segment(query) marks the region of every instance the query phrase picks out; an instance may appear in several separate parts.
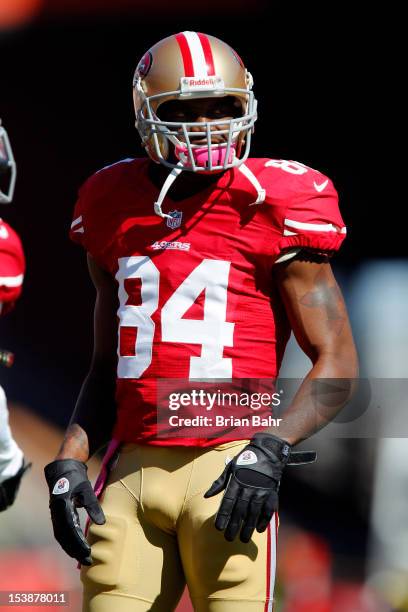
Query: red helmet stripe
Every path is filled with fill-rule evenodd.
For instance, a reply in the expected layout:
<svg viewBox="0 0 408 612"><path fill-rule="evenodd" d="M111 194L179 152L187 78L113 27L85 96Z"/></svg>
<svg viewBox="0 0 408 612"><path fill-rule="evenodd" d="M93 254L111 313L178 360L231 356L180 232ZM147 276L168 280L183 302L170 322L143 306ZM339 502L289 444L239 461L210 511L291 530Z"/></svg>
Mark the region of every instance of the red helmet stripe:
<svg viewBox="0 0 408 612"><path fill-rule="evenodd" d="M178 33L175 37L179 46L182 56L185 76L195 76L194 71L193 60L189 45L185 35L182 33Z"/></svg>
<svg viewBox="0 0 408 612"><path fill-rule="evenodd" d="M213 54L211 48L210 41L206 35L198 32L198 36L200 40L202 46L207 67L207 73L209 77L215 75L215 71Z"/></svg>

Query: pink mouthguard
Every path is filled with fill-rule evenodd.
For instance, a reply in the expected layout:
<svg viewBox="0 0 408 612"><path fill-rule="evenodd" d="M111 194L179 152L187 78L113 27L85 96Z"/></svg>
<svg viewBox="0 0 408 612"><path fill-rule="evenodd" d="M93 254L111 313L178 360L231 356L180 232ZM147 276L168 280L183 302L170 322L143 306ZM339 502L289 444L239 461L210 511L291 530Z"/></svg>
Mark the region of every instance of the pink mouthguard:
<svg viewBox="0 0 408 612"><path fill-rule="evenodd" d="M195 163L199 167L209 169L209 150L207 146L192 148ZM219 166L224 164L226 159L227 146L226 144L215 148L211 148L211 158L213 166ZM177 145L175 148L175 154L178 159L184 162L186 166L191 166L188 154L188 148L184 145ZM235 149L236 145L232 144L230 148L227 164L231 164L235 156Z"/></svg>

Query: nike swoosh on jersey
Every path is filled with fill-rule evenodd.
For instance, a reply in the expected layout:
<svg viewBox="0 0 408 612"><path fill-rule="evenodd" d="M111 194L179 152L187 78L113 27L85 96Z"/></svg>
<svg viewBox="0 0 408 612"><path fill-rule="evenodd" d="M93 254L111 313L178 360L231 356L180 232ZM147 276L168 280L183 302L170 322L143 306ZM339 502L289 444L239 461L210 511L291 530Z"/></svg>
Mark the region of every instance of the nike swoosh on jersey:
<svg viewBox="0 0 408 612"><path fill-rule="evenodd" d="M325 181L321 184L320 185L318 184L314 181L314 186L317 192L322 192L328 184L328 179Z"/></svg>

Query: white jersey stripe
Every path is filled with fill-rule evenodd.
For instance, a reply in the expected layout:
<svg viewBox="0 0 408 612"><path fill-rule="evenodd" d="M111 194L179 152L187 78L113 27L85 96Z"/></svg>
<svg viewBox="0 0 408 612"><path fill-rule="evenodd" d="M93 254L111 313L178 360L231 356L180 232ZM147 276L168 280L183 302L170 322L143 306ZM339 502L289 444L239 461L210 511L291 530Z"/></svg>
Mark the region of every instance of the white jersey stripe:
<svg viewBox="0 0 408 612"><path fill-rule="evenodd" d="M269 586L269 594L270 600L268 603L267 612L273 612L273 604L275 581L276 572L277 552L277 513L275 512L269 524L268 528L270 531L270 563Z"/></svg>
<svg viewBox="0 0 408 612"><path fill-rule="evenodd" d="M84 229L85 228L81 227L72 231L74 232L72 233L84 233Z"/></svg>
<svg viewBox="0 0 408 612"><path fill-rule="evenodd" d="M20 275L8 277L0 277L0 284L1 286L10 287L17 287L21 286L23 282L24 276L25 275L21 274Z"/></svg>
<svg viewBox="0 0 408 612"><path fill-rule="evenodd" d="M311 231L327 232L346 233L346 228L344 227L340 229L330 223L326 224L318 224L302 222L297 221L289 219L285 219L284 222L286 226L291 227L297 229L301 229Z"/></svg>
<svg viewBox="0 0 408 612"><path fill-rule="evenodd" d="M71 229L74 228L74 227L82 222L82 216L80 216L74 220L71 225Z"/></svg>
<svg viewBox="0 0 408 612"><path fill-rule="evenodd" d="M193 63L194 73L194 77L207 77L208 75L207 67L204 53L202 45L197 33L189 31L184 31L183 33L187 41L190 51Z"/></svg>

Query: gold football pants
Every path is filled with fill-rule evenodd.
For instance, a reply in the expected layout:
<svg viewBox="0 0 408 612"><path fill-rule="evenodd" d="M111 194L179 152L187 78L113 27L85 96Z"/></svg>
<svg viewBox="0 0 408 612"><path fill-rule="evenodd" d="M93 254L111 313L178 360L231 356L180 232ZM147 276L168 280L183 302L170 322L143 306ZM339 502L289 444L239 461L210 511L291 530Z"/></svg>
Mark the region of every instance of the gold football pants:
<svg viewBox="0 0 408 612"><path fill-rule="evenodd" d="M84 587L84 612L169 612L175 609L186 583L196 612L272 612L276 559L277 515L273 517L268 529L263 533L255 532L251 541L245 545L238 540L227 543L223 534L214 528L214 519L222 498L222 493L210 499L204 499L203 494L221 473L229 459L236 455L248 442L236 441L208 449L185 447L158 447L129 444L122 447L117 464L113 467L101 501L107 522L101 526L92 523L88 536L92 549L93 566L82 568L81 577Z"/></svg>

